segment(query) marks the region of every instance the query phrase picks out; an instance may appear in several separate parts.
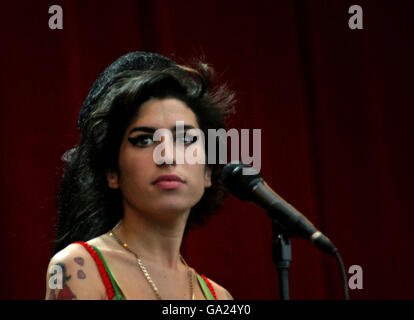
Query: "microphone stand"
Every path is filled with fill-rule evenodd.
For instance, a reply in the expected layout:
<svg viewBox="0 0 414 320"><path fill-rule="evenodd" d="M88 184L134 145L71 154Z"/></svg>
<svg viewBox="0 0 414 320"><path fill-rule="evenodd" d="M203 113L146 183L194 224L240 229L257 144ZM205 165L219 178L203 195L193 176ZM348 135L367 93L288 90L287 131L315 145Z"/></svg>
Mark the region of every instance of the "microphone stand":
<svg viewBox="0 0 414 320"><path fill-rule="evenodd" d="M286 232L283 232L281 226L277 220L271 217L272 221L273 236L272 239L272 257L278 271L279 288L280 300L289 300L289 279L288 275L289 271L290 263L292 259L290 239Z"/></svg>

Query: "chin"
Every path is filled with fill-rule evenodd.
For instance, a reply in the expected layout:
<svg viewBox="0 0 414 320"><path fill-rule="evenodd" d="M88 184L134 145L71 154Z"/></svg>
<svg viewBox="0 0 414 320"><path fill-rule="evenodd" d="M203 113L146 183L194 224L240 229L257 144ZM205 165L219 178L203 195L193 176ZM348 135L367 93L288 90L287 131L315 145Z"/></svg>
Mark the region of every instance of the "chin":
<svg viewBox="0 0 414 320"><path fill-rule="evenodd" d="M166 214L179 214L187 212L189 212L191 209L196 203L191 203L191 204L179 202L180 201L164 201L166 202L159 203L157 206L156 211L165 213Z"/></svg>
<svg viewBox="0 0 414 320"><path fill-rule="evenodd" d="M181 213L189 211L192 208L187 206L174 205L170 205L168 206L162 206L164 207L160 208L160 211L168 213Z"/></svg>
<svg viewBox="0 0 414 320"><path fill-rule="evenodd" d="M195 190L194 194L183 196L177 196L172 194L163 196L158 198L156 202L156 206L160 208L160 210L165 211L184 212L189 210L199 202L203 195L203 192L200 193Z"/></svg>

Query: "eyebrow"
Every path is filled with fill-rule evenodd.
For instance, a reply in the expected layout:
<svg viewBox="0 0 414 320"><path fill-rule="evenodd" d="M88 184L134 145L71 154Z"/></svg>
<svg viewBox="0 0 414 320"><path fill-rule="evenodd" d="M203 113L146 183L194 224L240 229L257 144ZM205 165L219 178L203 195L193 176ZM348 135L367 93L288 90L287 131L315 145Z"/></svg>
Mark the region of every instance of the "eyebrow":
<svg viewBox="0 0 414 320"><path fill-rule="evenodd" d="M161 128L158 128L144 126L140 126L142 127L136 127L130 130L128 135L138 131L143 132L154 134L153 133L157 130ZM196 129L194 126L190 125L184 125L182 128L185 130L192 129ZM172 131L176 131L176 126L174 126L169 129ZM179 127L181 128L181 126Z"/></svg>

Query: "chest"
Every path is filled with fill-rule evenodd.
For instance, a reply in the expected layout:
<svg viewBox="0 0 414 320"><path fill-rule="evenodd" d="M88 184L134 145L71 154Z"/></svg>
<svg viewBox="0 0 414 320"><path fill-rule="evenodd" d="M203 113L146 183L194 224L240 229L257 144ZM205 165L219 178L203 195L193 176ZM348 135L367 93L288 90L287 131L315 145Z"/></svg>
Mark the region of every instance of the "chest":
<svg viewBox="0 0 414 320"><path fill-rule="evenodd" d="M191 299L193 292L196 299L205 299L204 295L199 284L194 269L190 273L186 267L179 270L172 270L164 269L154 265L149 265L140 267L136 260L130 261L123 261L108 259L108 265L122 292L127 299L132 300L138 299L149 300L157 299L156 290L162 299L169 300L182 300Z"/></svg>

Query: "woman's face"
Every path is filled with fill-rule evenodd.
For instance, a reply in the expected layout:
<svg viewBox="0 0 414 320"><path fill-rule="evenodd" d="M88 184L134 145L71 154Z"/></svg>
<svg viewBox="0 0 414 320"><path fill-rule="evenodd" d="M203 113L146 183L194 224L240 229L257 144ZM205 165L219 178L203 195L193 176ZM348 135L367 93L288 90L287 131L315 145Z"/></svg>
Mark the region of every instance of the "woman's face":
<svg viewBox="0 0 414 320"><path fill-rule="evenodd" d="M195 114L183 101L174 98L152 99L142 104L125 133L121 144L118 163L119 167L119 173L107 173L110 188L120 188L123 198L124 208L128 207L138 212L150 214L186 213L201 199L205 188L211 186L211 170L207 169L205 164L189 164L185 159L183 164L176 164L176 151L184 151L191 146L195 148L199 144L198 152L202 150L204 156L203 139L183 139L177 144L175 128L177 121L184 121L184 126L181 131L185 132L191 127L199 129ZM154 150L159 151L161 146L168 143L173 146L174 153L167 149L160 153L155 153L173 163L170 164L158 164L154 161ZM158 129L167 129L171 131L172 136L164 135L161 141L153 141L153 132ZM180 181L170 181L175 179Z"/></svg>

